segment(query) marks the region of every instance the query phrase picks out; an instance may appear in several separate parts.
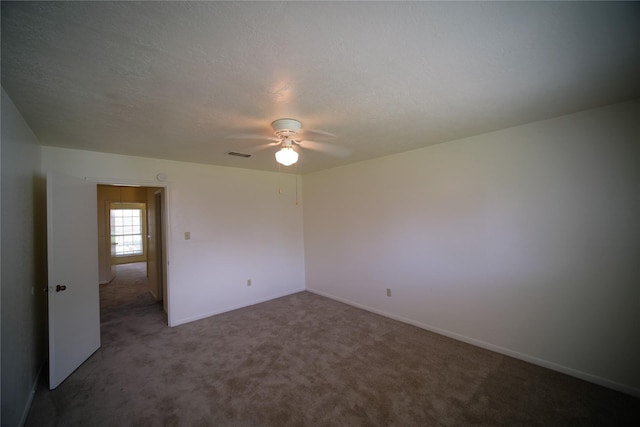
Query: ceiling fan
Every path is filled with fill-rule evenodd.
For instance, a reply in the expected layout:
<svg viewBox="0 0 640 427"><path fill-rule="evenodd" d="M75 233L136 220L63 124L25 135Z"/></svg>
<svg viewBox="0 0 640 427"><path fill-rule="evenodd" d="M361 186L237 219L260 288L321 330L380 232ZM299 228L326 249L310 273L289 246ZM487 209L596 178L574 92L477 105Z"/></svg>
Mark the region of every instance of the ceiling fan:
<svg viewBox="0 0 640 427"><path fill-rule="evenodd" d="M273 120L271 124L275 137L271 136L247 134L232 135L228 138L241 139L264 139L273 141L265 146L280 145L280 150L275 153L276 161L283 166L289 166L295 164L298 160L299 156L298 152L293 148L297 146L301 148L320 151L337 156L344 156L349 153L344 148L309 140L302 139L302 123L296 119L286 118ZM318 130L306 130L304 134L313 134L323 137L335 137L335 135L329 132Z"/></svg>

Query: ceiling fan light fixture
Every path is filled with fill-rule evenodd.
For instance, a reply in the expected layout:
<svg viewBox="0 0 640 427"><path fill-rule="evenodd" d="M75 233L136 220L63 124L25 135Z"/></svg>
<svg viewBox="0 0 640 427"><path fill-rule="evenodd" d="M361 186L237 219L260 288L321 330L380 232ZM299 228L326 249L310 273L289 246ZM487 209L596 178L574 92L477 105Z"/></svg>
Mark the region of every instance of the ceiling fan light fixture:
<svg viewBox="0 0 640 427"><path fill-rule="evenodd" d="M290 146L284 146L279 151L275 153L276 161L284 166L289 166L297 162L298 158L298 153Z"/></svg>

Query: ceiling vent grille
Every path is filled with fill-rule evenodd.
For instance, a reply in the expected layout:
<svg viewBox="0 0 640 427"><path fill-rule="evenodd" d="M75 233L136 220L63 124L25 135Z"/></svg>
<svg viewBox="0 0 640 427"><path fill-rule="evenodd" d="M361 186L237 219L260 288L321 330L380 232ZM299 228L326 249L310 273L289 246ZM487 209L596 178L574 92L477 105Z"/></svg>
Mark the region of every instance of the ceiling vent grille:
<svg viewBox="0 0 640 427"><path fill-rule="evenodd" d="M227 155L232 156L238 157L247 158L251 157L251 154L242 153L238 152L231 151L226 153Z"/></svg>

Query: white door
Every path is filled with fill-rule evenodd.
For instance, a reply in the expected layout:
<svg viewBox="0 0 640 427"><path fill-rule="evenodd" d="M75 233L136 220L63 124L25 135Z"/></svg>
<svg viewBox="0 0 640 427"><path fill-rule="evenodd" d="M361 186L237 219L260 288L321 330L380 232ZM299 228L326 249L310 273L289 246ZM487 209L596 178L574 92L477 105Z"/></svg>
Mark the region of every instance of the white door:
<svg viewBox="0 0 640 427"><path fill-rule="evenodd" d="M97 205L96 184L81 179L60 174L49 174L47 178L47 230L49 337L49 388L54 389L61 383L100 347L99 282L97 244Z"/></svg>

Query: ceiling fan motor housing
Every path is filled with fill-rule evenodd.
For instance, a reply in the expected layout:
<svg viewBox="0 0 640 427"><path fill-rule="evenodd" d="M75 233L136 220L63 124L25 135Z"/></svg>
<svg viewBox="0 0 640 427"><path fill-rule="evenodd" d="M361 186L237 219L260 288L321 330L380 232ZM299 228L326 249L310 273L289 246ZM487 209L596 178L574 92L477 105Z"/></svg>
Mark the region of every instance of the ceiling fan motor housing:
<svg viewBox="0 0 640 427"><path fill-rule="evenodd" d="M271 125L275 133L279 137L283 137L296 135L302 128L302 124L300 121L293 119L286 118L282 119L279 119L272 122Z"/></svg>

